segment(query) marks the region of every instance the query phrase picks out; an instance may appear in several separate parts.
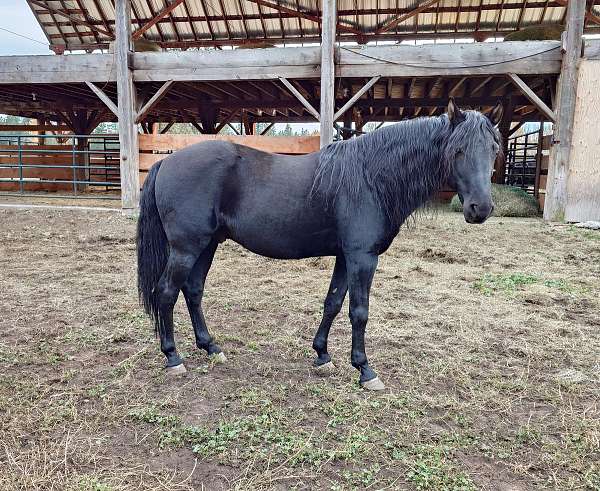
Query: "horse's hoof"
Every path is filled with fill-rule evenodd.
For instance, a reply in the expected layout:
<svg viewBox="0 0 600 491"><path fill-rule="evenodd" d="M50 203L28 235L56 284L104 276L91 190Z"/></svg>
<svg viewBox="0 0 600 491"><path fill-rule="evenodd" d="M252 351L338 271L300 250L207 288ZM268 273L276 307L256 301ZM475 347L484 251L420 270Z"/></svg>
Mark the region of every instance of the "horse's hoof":
<svg viewBox="0 0 600 491"><path fill-rule="evenodd" d="M336 367L331 360L327 362L320 365L315 365L315 369L318 374L326 375L329 374L335 370L337 368Z"/></svg>
<svg viewBox="0 0 600 491"><path fill-rule="evenodd" d="M215 363L224 363L228 360L223 352L217 352L219 353L214 353L208 357L210 360Z"/></svg>
<svg viewBox="0 0 600 491"><path fill-rule="evenodd" d="M180 364L175 366L169 367L166 368L166 371L167 375L174 376L179 376L183 375L188 371L183 363Z"/></svg>
<svg viewBox="0 0 600 491"><path fill-rule="evenodd" d="M378 378L380 377L374 377L376 378L361 383L362 387L368 390L378 391L385 390L385 386L383 382Z"/></svg>

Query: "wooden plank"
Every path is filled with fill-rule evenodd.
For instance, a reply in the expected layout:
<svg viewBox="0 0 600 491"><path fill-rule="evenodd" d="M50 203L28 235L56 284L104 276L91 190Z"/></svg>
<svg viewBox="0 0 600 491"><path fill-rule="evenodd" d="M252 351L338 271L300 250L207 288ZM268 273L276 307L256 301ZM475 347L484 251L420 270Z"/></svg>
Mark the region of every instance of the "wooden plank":
<svg viewBox="0 0 600 491"><path fill-rule="evenodd" d="M556 121L555 114L533 90L517 75L513 73L508 73L508 76L519 89L537 109L541 111L550 121L554 122Z"/></svg>
<svg viewBox="0 0 600 491"><path fill-rule="evenodd" d="M164 158L166 152L179 150L193 144L206 141L227 141L247 146L266 152L290 154L304 154L319 151L319 136L282 137L278 136L238 135L198 135L152 134L140 134L138 138L139 148L143 155L149 152L165 152L158 158ZM151 157L142 157L145 162L150 162Z"/></svg>
<svg viewBox="0 0 600 491"><path fill-rule="evenodd" d="M394 77L488 75L512 73L523 74L559 74L561 58L558 41L529 41L525 42L445 44L411 46L407 45L348 47L339 48L336 76L369 78L375 75ZM134 80L147 82L189 80L257 80L285 78L320 78L320 47L297 47L241 50L205 51L180 51L133 53ZM49 55L9 56L0 57L0 83L75 83L116 81L116 67L112 54L71 54L64 56ZM592 56L600 55L600 40L587 40L585 50Z"/></svg>
<svg viewBox="0 0 600 491"><path fill-rule="evenodd" d="M339 118L349 109L354 105L356 101L372 87L372 86L382 77L378 75L373 77L355 94L334 114L333 119L335 122Z"/></svg>
<svg viewBox="0 0 600 491"><path fill-rule="evenodd" d="M117 77L120 156L121 202L125 214L135 213L138 208L140 191L139 180L139 156L137 132L137 126L135 121L136 105L136 91L133 81L133 75L130 69L128 60L132 46L131 31L131 9L130 0L116 0L115 9L116 26L115 59Z"/></svg>
<svg viewBox="0 0 600 491"><path fill-rule="evenodd" d="M598 131L598 114L600 114L600 91L598 91L598 73L600 73L600 60L583 60L580 64L573 131L567 187L567 198L565 212L565 220L569 222L578 222L592 220L600 221L600 131Z"/></svg>
<svg viewBox="0 0 600 491"><path fill-rule="evenodd" d="M337 13L336 0L323 1L323 7L321 29L321 55L320 112L320 146L323 147L333 142L334 130L335 92L335 54L334 45L336 37L336 17Z"/></svg>
<svg viewBox="0 0 600 491"><path fill-rule="evenodd" d="M532 74L552 74L559 73L561 64L560 41L529 41L523 42L444 44L377 46L351 47L343 46L339 48L339 61L335 75L343 77L372 77L375 73L385 77L444 76L467 76L501 74L511 72L523 75Z"/></svg>
<svg viewBox="0 0 600 491"><path fill-rule="evenodd" d="M569 0L567 10L567 29L565 33L565 51L563 56L561 72L558 84L557 105L555 109L557 120L554 129L554 137L555 145L551 148L548 175L548 182L544 212L545 220L563 221L565 216L565 210L567 199L567 184L572 137L572 129L574 118L577 90L578 67L580 59L584 24L585 0Z"/></svg>
<svg viewBox="0 0 600 491"><path fill-rule="evenodd" d="M319 48L311 48L279 48L215 51L179 51L136 53L133 56L135 71L134 77L136 81L197 80L253 80L287 78L319 78Z"/></svg>
<svg viewBox="0 0 600 491"><path fill-rule="evenodd" d="M140 153L139 158L139 167L140 171L148 171L154 164L160 160L164 159L167 155L163 154L151 153Z"/></svg>
<svg viewBox="0 0 600 491"><path fill-rule="evenodd" d="M286 87L302 104L306 108L308 112L314 116L317 121L321 120L320 119L320 114L306 99L296 88L293 84L283 77L278 78Z"/></svg>
<svg viewBox="0 0 600 491"><path fill-rule="evenodd" d="M119 111L117 107L111 99L98 87L92 82L86 81L85 83L111 111L118 117L119 115Z"/></svg>
<svg viewBox="0 0 600 491"><path fill-rule="evenodd" d="M584 57L591 60L600 59L600 40L594 39L587 39L583 42L585 43L584 50Z"/></svg>
<svg viewBox="0 0 600 491"><path fill-rule="evenodd" d="M21 83L33 84L40 83L82 83L86 81L98 82L115 81L116 76L113 58L113 54L71 54L67 55L41 55L19 56L0 56L0 83L4 84Z"/></svg>

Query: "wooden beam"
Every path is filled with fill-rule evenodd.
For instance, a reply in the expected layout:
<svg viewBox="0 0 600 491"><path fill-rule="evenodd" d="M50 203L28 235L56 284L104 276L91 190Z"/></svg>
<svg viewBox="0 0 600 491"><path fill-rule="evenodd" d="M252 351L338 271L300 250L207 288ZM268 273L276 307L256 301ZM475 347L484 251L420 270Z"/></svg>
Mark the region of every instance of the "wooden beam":
<svg viewBox="0 0 600 491"><path fill-rule="evenodd" d="M277 48L217 51L213 50L193 51L179 51L134 53L135 81L189 80L198 81L237 80L277 80L280 76L286 78L319 78L319 47L298 47L296 48Z"/></svg>
<svg viewBox="0 0 600 491"><path fill-rule="evenodd" d="M381 34L390 30L394 28L399 24L413 17L426 10L432 6L440 2L440 0L427 0L414 9L409 12L394 18L375 31L375 34Z"/></svg>
<svg viewBox="0 0 600 491"><path fill-rule="evenodd" d="M143 106L137 113L136 118L137 123L141 122L146 115L155 107L166 94L170 87L173 85L174 81L171 80L164 83L158 90Z"/></svg>
<svg viewBox="0 0 600 491"><path fill-rule="evenodd" d="M161 131L160 129L160 134L166 134L170 128L174 125L174 122L169 122Z"/></svg>
<svg viewBox="0 0 600 491"><path fill-rule="evenodd" d="M105 92L95 85L94 83L86 81L85 83L111 111L119 118L119 112L118 108L111 99L107 96Z"/></svg>
<svg viewBox="0 0 600 491"><path fill-rule="evenodd" d="M292 16L308 20L317 23L321 23L321 18L317 15L288 8L288 7L265 0L247 0L253 3L267 7ZM360 36L364 34L359 30L346 25L337 23L336 27L338 31L351 33ZM323 10L325 12L325 5Z"/></svg>
<svg viewBox="0 0 600 491"><path fill-rule="evenodd" d="M554 144L551 149L549 164L546 195L544 209L544 219L555 221L563 221L566 206L567 194L567 180L569 172L569 163L578 81L578 69L581 52L586 0L569 0L567 8L567 17L566 30L564 34L565 46L558 86L556 114L556 124L554 130Z"/></svg>
<svg viewBox="0 0 600 491"><path fill-rule="evenodd" d="M279 77L279 79L298 100L299 100L309 113L313 115L318 122L320 119L320 114L296 88L293 84L283 77Z"/></svg>
<svg viewBox="0 0 600 491"><path fill-rule="evenodd" d="M340 46L336 66L336 77L369 78L376 74L386 77L477 76L516 74L529 75L559 74L561 62L560 41L524 41L522 42L446 44L409 46L409 45L349 47ZM249 80L276 80L280 77L291 79L319 79L320 47L299 47L244 50L212 50L133 53L134 80L139 82ZM0 84L33 84L103 82L116 81L115 66L112 54L72 54L68 56L40 55L0 57ZM597 52L600 40L586 41L586 52Z"/></svg>
<svg viewBox="0 0 600 491"><path fill-rule="evenodd" d="M560 72L560 41L528 41L522 42L438 44L352 47L339 46L339 58L336 75L342 77L369 77L376 73L386 77L392 76L396 77L457 76L504 75L509 72L525 75L530 74L554 74Z"/></svg>
<svg viewBox="0 0 600 491"><path fill-rule="evenodd" d="M103 82L116 80L113 58L113 54L72 54L67 56L43 55L9 56L0 57L0 84L17 84L21 83L34 84L65 83L82 83L86 81Z"/></svg>
<svg viewBox="0 0 600 491"><path fill-rule="evenodd" d="M600 24L600 17L599 17L595 15L590 11L585 11L585 19L596 24ZM563 6L568 7L569 1L571 0L555 0L557 3Z"/></svg>
<svg viewBox="0 0 600 491"><path fill-rule="evenodd" d="M236 117L239 111L239 109L233 109L227 117L217 125L215 129L215 133L217 134L228 124Z"/></svg>
<svg viewBox="0 0 600 491"><path fill-rule="evenodd" d="M136 30L132 35L133 40L140 38L144 33L158 23L162 19L171 13L173 10L184 2L184 0L173 0L173 1L156 14L156 16L150 20L145 24L141 27Z"/></svg>
<svg viewBox="0 0 600 491"><path fill-rule="evenodd" d="M75 24L83 25L112 39L114 38L112 33L100 27L93 25L70 14L66 11L48 6L48 2L43 2L39 0L26 0L31 4L35 5L42 8L46 11L50 12L54 14L59 15L68 19Z"/></svg>
<svg viewBox="0 0 600 491"><path fill-rule="evenodd" d="M517 75L513 73L508 73L508 76L512 81L532 104L547 117L550 121L555 122L556 120L555 114L535 92Z"/></svg>
<svg viewBox="0 0 600 491"><path fill-rule="evenodd" d="M336 38L336 21L337 9L336 0L323 1L323 8L321 28L321 68L320 99L320 144L321 148L333 142L334 132L335 90L335 55L334 46Z"/></svg>
<svg viewBox="0 0 600 491"><path fill-rule="evenodd" d="M260 131L260 136L262 136L266 135L267 132L273 127L275 123L269 123L264 129Z"/></svg>
<svg viewBox="0 0 600 491"><path fill-rule="evenodd" d="M118 109L120 153L121 200L124 213L129 214L135 214L139 206L140 183L139 178L139 154L137 125L135 121L136 95L136 89L134 85L132 71L129 66L129 57L132 49L131 26L131 0L116 0L115 7L116 29L115 55L118 95Z"/></svg>
<svg viewBox="0 0 600 491"><path fill-rule="evenodd" d="M335 121L345 113L349 109L353 106L355 102L371 88L382 76L378 75L373 77L358 91L341 107L334 115L333 119Z"/></svg>

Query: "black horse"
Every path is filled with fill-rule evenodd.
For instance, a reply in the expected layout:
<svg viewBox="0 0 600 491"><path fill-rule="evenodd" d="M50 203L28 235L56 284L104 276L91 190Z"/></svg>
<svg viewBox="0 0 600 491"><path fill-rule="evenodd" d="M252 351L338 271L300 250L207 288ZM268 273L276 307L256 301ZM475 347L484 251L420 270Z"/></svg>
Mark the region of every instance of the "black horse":
<svg viewBox="0 0 600 491"><path fill-rule="evenodd" d="M171 372L184 372L185 368L175 346L173 330L173 309L180 291L184 294L198 346L214 356L225 357L208 332L201 306L204 284L218 244L229 238L260 255L281 259L296 259L320 256L336 256L336 262L324 306L324 313L313 342L317 367L332 366L327 344L329 331L349 289L352 332L351 364L360 371L360 385L370 389L383 389L384 385L367 362L364 339L369 307L369 293L379 255L386 251L409 215L429 200L436 191L447 185L456 188L463 203L465 220L470 223L483 223L493 211L490 189L492 166L500 151L500 135L496 128L503 109L498 105L488 117L476 111L462 111L450 100L447 115L405 121L385 127L355 139L331 144L318 152L302 156L289 156L266 153L236 144L215 141L196 144L174 153L152 167L143 188L137 238L139 294L146 311L154 320L168 368Z"/></svg>

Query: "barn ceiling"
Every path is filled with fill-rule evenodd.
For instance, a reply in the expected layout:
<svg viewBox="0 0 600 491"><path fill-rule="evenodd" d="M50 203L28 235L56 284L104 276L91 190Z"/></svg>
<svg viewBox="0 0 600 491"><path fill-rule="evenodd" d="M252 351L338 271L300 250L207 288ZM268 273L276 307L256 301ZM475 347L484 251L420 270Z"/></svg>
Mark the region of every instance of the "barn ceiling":
<svg viewBox="0 0 600 491"><path fill-rule="evenodd" d="M164 48L189 49L193 48L254 45L258 43L271 44L302 44L319 42L319 28L322 0L132 0L132 26L135 36L157 42ZM527 26L543 23L564 23L567 0L337 0L338 20L337 30L339 39L363 43L377 41L397 41L418 39L474 37L478 39L503 35ZM52 49L56 51L105 49L114 38L115 22L114 0L22 0L28 3L45 33ZM600 7L594 5L597 0L587 0L586 30L600 32Z"/></svg>

